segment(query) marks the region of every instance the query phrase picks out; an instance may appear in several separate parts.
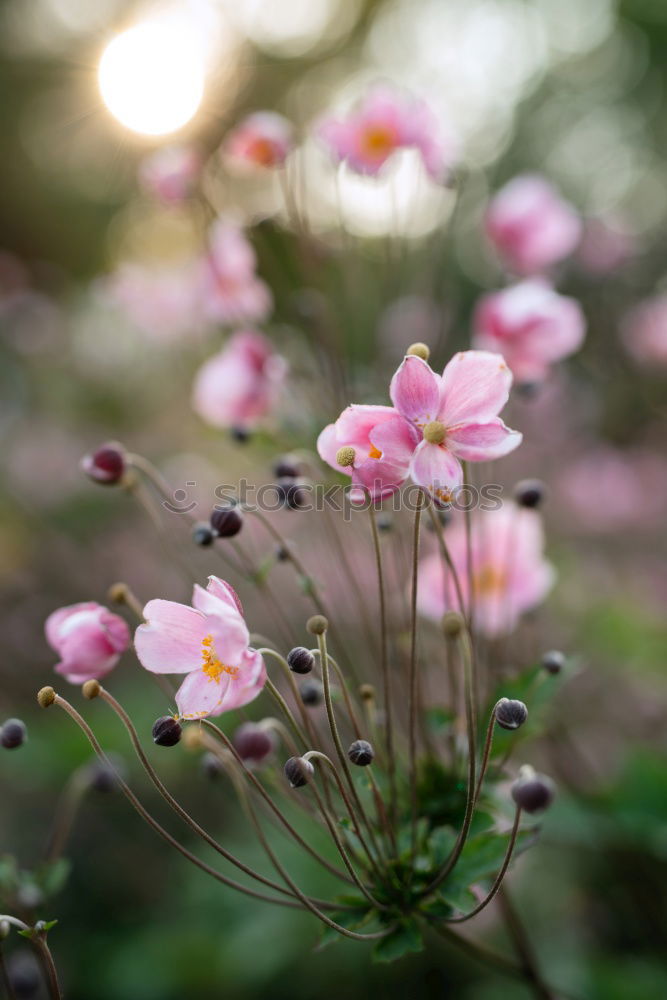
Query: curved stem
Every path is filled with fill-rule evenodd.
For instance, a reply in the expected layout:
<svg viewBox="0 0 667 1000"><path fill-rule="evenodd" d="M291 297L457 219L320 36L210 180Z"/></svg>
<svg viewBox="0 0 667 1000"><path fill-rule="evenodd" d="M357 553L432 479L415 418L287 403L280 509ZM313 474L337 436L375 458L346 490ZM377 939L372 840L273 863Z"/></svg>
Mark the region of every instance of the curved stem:
<svg viewBox="0 0 667 1000"><path fill-rule="evenodd" d="M409 773L411 800L411 851L413 862L417 851L417 814L418 810L417 793L416 742L417 718L417 600L420 528L421 514L425 500L424 490L420 490L418 503L415 512L413 535L411 589L411 632L409 678Z"/></svg>
<svg viewBox="0 0 667 1000"><path fill-rule="evenodd" d="M469 920L482 911L491 902L498 892L500 888L510 863L518 832L521 814L521 808L517 807L508 845L502 866L497 875L492 886L487 895L474 909L467 914L463 916L451 918L446 921L448 923L461 923Z"/></svg>

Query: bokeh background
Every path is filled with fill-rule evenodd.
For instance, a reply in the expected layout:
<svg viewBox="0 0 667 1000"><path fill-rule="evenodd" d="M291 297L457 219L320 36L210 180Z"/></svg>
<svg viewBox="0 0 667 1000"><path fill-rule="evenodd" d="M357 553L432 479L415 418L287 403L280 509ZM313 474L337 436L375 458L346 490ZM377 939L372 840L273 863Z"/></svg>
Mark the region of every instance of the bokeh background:
<svg viewBox="0 0 667 1000"><path fill-rule="evenodd" d="M326 311L357 386L384 386L407 342L427 340L439 364L469 342L470 314L479 295L502 281L483 239L481 217L490 193L516 173L537 170L555 182L586 219L585 241L559 276L559 289L580 299L589 325L585 348L534 397L513 399L506 422L525 431L526 443L502 467L502 483L530 474L548 481L548 548L560 580L530 651L557 646L576 656L579 668L552 709L548 731L532 752L562 785L538 849L521 858L512 880L547 975L582 998L649 1000L667 995L667 809L666 566L667 460L665 440L667 354L638 360L626 347L624 319L636 304L665 290L667 199L667 6L660 0L280 0L193 0L172 5L206 37L206 82L202 106L177 137L212 155L229 127L247 111L270 107L292 119L305 137L301 150L302 202L319 251L308 260L290 226L275 177L229 178L214 156L203 178L209 207L246 223L276 305L267 331L293 368L296 389L284 403L282 430L258 434L249 446L204 426L189 407L193 374L221 340L220 333L138 324L106 295L109 277L127 262L177 268L201 236L206 217L195 206L165 210L136 184L139 162L167 140L135 135L113 119L100 100L96 73L101 52L113 36L159 7L112 0L5 0L0 7L0 71L4 154L0 160L1 600L0 717L21 716L30 739L18 753L0 753L0 854L33 871L43 856L55 804L71 770L89 759L78 730L34 705L35 691L50 680L54 657L43 639L43 619L56 607L82 600L102 601L113 580L126 579L140 596L188 597L174 551L202 577L212 570L208 555L192 549L184 523L160 537L127 495L95 488L79 473L79 457L109 437L151 457L206 518L214 486L247 478L269 482L274 457L296 440L310 447L322 423L335 415L308 385L324 375L312 345L317 316ZM50 939L70 1000L291 997L441 995L488 1000L527 993L438 943L390 968L370 965L367 949L346 941L320 951L311 919L230 896L167 852L117 795L90 792L72 836L70 877L42 915L60 920ZM324 110L356 95L380 77L421 92L461 137L465 153L458 188L433 190L408 159L376 187L346 174L341 183L307 131ZM244 843L235 805L185 754L158 753L169 784L233 846ZM114 689L145 734L165 705L128 655L114 677ZM308 516L284 511L277 519L307 552L317 553L317 527ZM94 704L88 714L104 744L128 756L114 720ZM285 575L283 593L288 616L302 622L307 607ZM502 949L502 931L486 916L478 933ZM292 859L316 891L318 876L300 856ZM29 954L17 949L9 957L29 976ZM252 540L258 558L271 546L259 533ZM248 617L270 613L255 601Z"/></svg>

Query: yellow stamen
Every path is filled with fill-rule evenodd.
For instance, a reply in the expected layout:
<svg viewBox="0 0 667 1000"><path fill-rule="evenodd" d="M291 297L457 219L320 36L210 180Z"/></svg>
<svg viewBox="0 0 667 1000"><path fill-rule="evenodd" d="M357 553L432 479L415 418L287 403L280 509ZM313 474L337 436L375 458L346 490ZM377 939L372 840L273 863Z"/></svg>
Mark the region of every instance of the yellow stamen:
<svg viewBox="0 0 667 1000"><path fill-rule="evenodd" d="M486 565L473 574L473 589L475 594L485 596L495 593L500 593L506 588L507 582L507 573L491 565Z"/></svg>
<svg viewBox="0 0 667 1000"><path fill-rule="evenodd" d="M368 457L375 459L381 458L382 452L374 446L372 444L368 453Z"/></svg>
<svg viewBox="0 0 667 1000"><path fill-rule="evenodd" d="M218 682L224 672L234 677L238 674L239 668L225 664L217 657L213 643L213 638L210 634L202 639L202 670L209 678L212 681Z"/></svg>

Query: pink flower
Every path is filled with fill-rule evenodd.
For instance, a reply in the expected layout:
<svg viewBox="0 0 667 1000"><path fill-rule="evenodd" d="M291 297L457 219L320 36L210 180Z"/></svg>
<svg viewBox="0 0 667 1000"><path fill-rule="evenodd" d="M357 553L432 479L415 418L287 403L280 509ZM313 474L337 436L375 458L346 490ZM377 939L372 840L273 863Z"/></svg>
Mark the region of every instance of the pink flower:
<svg viewBox="0 0 667 1000"><path fill-rule="evenodd" d="M667 295L660 295L642 301L625 316L621 325L621 334L623 343L627 351L639 365L667 367Z"/></svg>
<svg viewBox="0 0 667 1000"><path fill-rule="evenodd" d="M616 218L593 217L585 221L583 236L578 251L578 259L583 268L593 275L607 275L619 270L640 252L640 243L636 236Z"/></svg>
<svg viewBox="0 0 667 1000"><path fill-rule="evenodd" d="M290 122L280 114L269 111L260 111L249 115L238 124L225 138L222 149L223 157L231 162L258 167L277 167L283 165L288 154L293 147L293 128Z"/></svg>
<svg viewBox="0 0 667 1000"><path fill-rule="evenodd" d="M390 393L395 408L418 433L419 442L411 458L409 471L413 481L428 490L434 498L443 503L450 503L456 490L462 483L461 461L486 461L508 454L520 444L523 435L506 427L498 414L507 401L513 377L502 357L486 351L467 351L456 354L446 366L441 377L433 372L427 362L416 356L406 356L392 379Z"/></svg>
<svg viewBox="0 0 667 1000"><path fill-rule="evenodd" d="M413 452L419 440L419 433L391 406L353 405L346 408L336 422L326 427L319 436L317 446L320 457L336 470L352 475L352 489L348 497L354 503L361 503L367 495L373 501L383 499L397 490L407 477ZM351 463L344 467L336 460L341 449L350 449Z"/></svg>
<svg viewBox="0 0 667 1000"><path fill-rule="evenodd" d="M492 199L488 207L485 220L487 236L509 269L519 274L532 274L542 271L566 257L574 250L581 236L582 224L573 207L563 199L555 188L539 175L522 175L509 182Z"/></svg>
<svg viewBox="0 0 667 1000"><path fill-rule="evenodd" d="M531 279L483 297L477 308L474 319L473 345L477 348L501 353L517 379L526 382L539 381L545 378L549 365L576 351L582 344L585 333L585 320L580 306L574 299L562 296L541 280Z"/></svg>
<svg viewBox="0 0 667 1000"><path fill-rule="evenodd" d="M144 188L151 194L167 204L179 204L191 195L202 168L201 156L194 148L185 146L167 146L158 149L142 160L139 169L139 179Z"/></svg>
<svg viewBox="0 0 667 1000"><path fill-rule="evenodd" d="M204 421L218 428L253 426L273 409L286 374L287 364L284 358L275 351L270 341L257 330L241 330L232 335L223 349L203 364L196 376L193 391L193 408Z"/></svg>
<svg viewBox="0 0 667 1000"><path fill-rule="evenodd" d="M491 638L510 632L515 628L522 614L539 604L546 596L554 583L555 570L543 557L543 533L539 515L534 511L507 504L495 511L478 511L472 519L472 589L474 596L474 618L476 626L483 634ZM451 571L444 568L441 553L437 551L420 562L418 582L418 608L425 616L438 621L447 610L460 610ZM467 609L471 589L467 571L466 532L462 517L446 530L447 544L461 587L464 604Z"/></svg>
<svg viewBox="0 0 667 1000"><path fill-rule="evenodd" d="M48 642L62 659L54 668L71 683L81 684L90 679L98 679L109 673L116 665L120 656L128 647L130 640L129 628L124 620L96 602L84 602L58 609L47 618L45 625L45 633Z"/></svg>
<svg viewBox="0 0 667 1000"><path fill-rule="evenodd" d="M213 224L210 234L209 249L202 262L200 270L202 307L205 316L214 322L226 324L261 321L266 319L272 308L272 297L268 286L256 276L256 253L240 227L221 217Z"/></svg>
<svg viewBox="0 0 667 1000"><path fill-rule="evenodd" d="M144 610L145 624L140 625L135 634L135 648L141 664L150 672L188 674L175 695L180 717L190 719L214 715L244 706L258 696L267 680L262 655L248 646L249 634L237 596L229 584L214 576L210 576L206 590L195 584L191 606L159 599L149 601Z"/></svg>
<svg viewBox="0 0 667 1000"><path fill-rule="evenodd" d="M112 274L100 283L102 297L121 309L132 324L142 331L158 338L171 339L199 331L202 325L199 264L193 259L188 259L176 265L147 266L135 263L124 263Z"/></svg>
<svg viewBox="0 0 667 1000"><path fill-rule="evenodd" d="M435 181L444 181L453 153L453 144L445 140L442 127L427 104L423 101L385 86L375 86L343 121L332 117L323 120L317 129L318 134L338 162L345 162L355 171L364 174L376 175L398 149L416 148L419 152L426 170Z"/></svg>

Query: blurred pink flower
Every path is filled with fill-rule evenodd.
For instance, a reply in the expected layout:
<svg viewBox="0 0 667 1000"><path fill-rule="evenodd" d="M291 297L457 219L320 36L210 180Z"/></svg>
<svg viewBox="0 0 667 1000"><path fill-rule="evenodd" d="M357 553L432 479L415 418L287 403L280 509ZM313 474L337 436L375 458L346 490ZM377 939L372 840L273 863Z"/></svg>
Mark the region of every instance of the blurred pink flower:
<svg viewBox="0 0 667 1000"><path fill-rule="evenodd" d="M667 293L643 300L625 315L621 324L621 335L624 346L633 359L643 366L667 366Z"/></svg>
<svg viewBox="0 0 667 1000"><path fill-rule="evenodd" d="M192 719L219 714L246 705L259 695L266 681L266 672L261 654L248 646L249 634L238 598L229 584L215 576L209 576L206 591L198 585L194 585L192 606L159 599L149 601L144 609L145 624L138 626L135 635L136 653L142 665L150 672L188 674L175 695L180 718Z"/></svg>
<svg viewBox="0 0 667 1000"><path fill-rule="evenodd" d="M434 113L424 101L381 84L371 89L364 99L343 120L326 116L315 130L338 162L346 162L354 171L375 176L398 149L417 148L427 172L434 181L443 182L446 178L447 167L451 166L454 155L454 143L445 138L443 126L438 121Z"/></svg>
<svg viewBox="0 0 667 1000"><path fill-rule="evenodd" d="M287 363L264 335L254 330L241 330L233 334L221 351L206 362L197 373L193 389L193 407L196 413L209 424L218 428L252 426L269 414L275 405L287 371Z"/></svg>
<svg viewBox="0 0 667 1000"><path fill-rule="evenodd" d="M282 166L293 145L293 126L286 118L277 113L269 111L260 111L249 115L227 134L221 150L223 157L233 163L255 167L273 167Z"/></svg>
<svg viewBox="0 0 667 1000"><path fill-rule="evenodd" d="M240 227L223 218L219 218L211 227L208 251L202 262L200 271L202 304L203 313L209 320L227 325L243 322L263 321L269 314L273 305L271 293L267 285L256 276L256 253Z"/></svg>
<svg viewBox="0 0 667 1000"><path fill-rule="evenodd" d="M585 219L583 235L577 254L578 259L584 269L594 275L605 275L615 272L637 255L639 248L637 237L629 231L617 220L600 217Z"/></svg>
<svg viewBox="0 0 667 1000"><path fill-rule="evenodd" d="M124 620L96 602L85 602L58 609L46 619L45 630L47 641L62 659L54 668L71 683L81 684L90 679L98 679L109 673L116 665L121 654L128 648L130 641L129 628Z"/></svg>
<svg viewBox="0 0 667 1000"><path fill-rule="evenodd" d="M179 204L188 198L192 193L202 169L202 159L200 153L192 147L182 146L166 146L156 150L141 161L139 169L139 180L143 187L151 194L167 204Z"/></svg>
<svg viewBox="0 0 667 1000"><path fill-rule="evenodd" d="M135 263L122 263L116 271L101 281L99 286L104 299L121 308L131 323L140 330L158 338L170 339L199 332L202 326L200 287L200 268L195 259L188 259L178 264L151 266Z"/></svg>
<svg viewBox="0 0 667 1000"><path fill-rule="evenodd" d="M418 432L418 443L410 463L410 475L414 482L428 490L434 498L443 503L449 503L462 482L461 461L487 461L508 454L521 443L522 435L508 428L497 415L507 402L512 382L512 374L501 356L485 351L458 352L448 363L441 376L434 373L427 362L416 356L406 357L391 380L390 393L395 408Z"/></svg>
<svg viewBox="0 0 667 1000"><path fill-rule="evenodd" d="M488 206L485 219L486 234L505 264L510 270L520 274L533 274L544 270L571 254L580 240L582 229L581 220L572 206L564 200L556 189L539 175L521 175L512 180L493 196Z"/></svg>
<svg viewBox="0 0 667 1000"><path fill-rule="evenodd" d="M352 502L362 502L367 495L372 501L380 500L392 494L400 487L407 477L413 452L419 440L419 433L391 406L353 405L346 408L335 423L327 426L319 435L317 446L320 457L332 467L351 476L352 488L349 495ZM352 448L354 453L353 465L343 466L336 461L340 448Z"/></svg>
<svg viewBox="0 0 667 1000"><path fill-rule="evenodd" d="M554 583L555 571L543 556L544 541L540 517L535 511L504 503L503 508L493 511L477 511L472 517L472 589L474 597L474 618L477 628L487 637L492 638L511 632L523 614L543 601ZM441 554L438 550L420 562L418 582L418 608L423 615L438 621L447 610L460 610L452 574L443 563ZM471 588L468 580L466 534L462 516L446 530L447 544L461 587L464 604L467 609Z"/></svg>
<svg viewBox="0 0 667 1000"><path fill-rule="evenodd" d="M571 354L581 346L585 335L585 321L581 308L576 300L560 295L545 282L538 279L531 279L483 297L477 307L474 318L473 347L501 353L517 379L523 382L540 381L544 379L551 364Z"/></svg>

